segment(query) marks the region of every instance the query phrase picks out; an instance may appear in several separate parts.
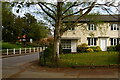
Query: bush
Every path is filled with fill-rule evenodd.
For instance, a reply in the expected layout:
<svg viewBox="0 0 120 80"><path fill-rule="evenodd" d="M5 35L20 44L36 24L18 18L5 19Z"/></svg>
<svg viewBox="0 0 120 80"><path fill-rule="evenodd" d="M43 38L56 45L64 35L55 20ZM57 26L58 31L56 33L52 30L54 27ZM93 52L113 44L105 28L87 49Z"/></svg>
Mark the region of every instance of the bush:
<svg viewBox="0 0 120 80"><path fill-rule="evenodd" d="M93 51L98 52L102 51L100 47L98 46L94 47L89 47L93 49Z"/></svg>
<svg viewBox="0 0 120 80"><path fill-rule="evenodd" d="M88 49L87 45L88 46L86 43L84 43L82 44L77 46L77 52L86 52L86 49Z"/></svg>
<svg viewBox="0 0 120 80"><path fill-rule="evenodd" d="M116 51L116 50L115 46L108 46L107 49L107 51Z"/></svg>
<svg viewBox="0 0 120 80"><path fill-rule="evenodd" d="M45 49L44 54L45 58L46 56L47 58L52 56L53 52L53 46L49 46L49 47Z"/></svg>
<svg viewBox="0 0 120 80"><path fill-rule="evenodd" d="M94 50L92 51L96 51L96 47L94 46L88 48L92 48Z"/></svg>
<svg viewBox="0 0 120 80"><path fill-rule="evenodd" d="M116 51L120 51L120 44L119 44L115 46L116 50Z"/></svg>
<svg viewBox="0 0 120 80"><path fill-rule="evenodd" d="M93 52L95 51L91 48L86 49L87 52Z"/></svg>
<svg viewBox="0 0 120 80"><path fill-rule="evenodd" d="M38 47L40 45L38 44L34 42L35 43L27 43L26 45L30 47Z"/></svg>
<svg viewBox="0 0 120 80"><path fill-rule="evenodd" d="M2 49L9 49L18 48L22 48L22 45L18 45L7 42L0 42L0 45L2 45Z"/></svg>
<svg viewBox="0 0 120 80"><path fill-rule="evenodd" d="M99 52L102 51L100 47L98 46L96 46L95 52Z"/></svg>

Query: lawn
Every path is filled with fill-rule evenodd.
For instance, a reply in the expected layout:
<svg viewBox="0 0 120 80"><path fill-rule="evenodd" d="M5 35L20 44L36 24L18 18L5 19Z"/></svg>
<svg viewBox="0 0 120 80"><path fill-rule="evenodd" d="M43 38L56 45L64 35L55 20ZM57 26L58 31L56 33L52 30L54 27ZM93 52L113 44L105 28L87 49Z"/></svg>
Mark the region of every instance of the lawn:
<svg viewBox="0 0 120 80"><path fill-rule="evenodd" d="M19 45L6 42L0 42L0 44L2 47L2 49L9 49L18 48L22 48L23 46L19 44Z"/></svg>
<svg viewBox="0 0 120 80"><path fill-rule="evenodd" d="M118 54L120 53L116 52L108 52L110 53L106 52L97 52L95 53L84 53L70 54L64 54L60 55L60 64L59 62L60 66L70 67L73 66L90 65L111 65L119 63L118 62Z"/></svg>

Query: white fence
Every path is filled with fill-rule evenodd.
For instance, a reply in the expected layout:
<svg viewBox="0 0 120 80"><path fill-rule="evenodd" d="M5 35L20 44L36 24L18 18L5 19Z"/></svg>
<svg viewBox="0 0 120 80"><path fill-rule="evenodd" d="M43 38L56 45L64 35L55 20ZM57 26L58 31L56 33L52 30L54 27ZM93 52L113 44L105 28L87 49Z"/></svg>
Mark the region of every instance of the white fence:
<svg viewBox="0 0 120 80"><path fill-rule="evenodd" d="M4 49L0 50L0 51L2 54L3 55L10 55L21 54L32 53L41 52L47 48L45 47L36 47L32 48L21 48L17 49L19 48L15 49L16 48L12 49Z"/></svg>

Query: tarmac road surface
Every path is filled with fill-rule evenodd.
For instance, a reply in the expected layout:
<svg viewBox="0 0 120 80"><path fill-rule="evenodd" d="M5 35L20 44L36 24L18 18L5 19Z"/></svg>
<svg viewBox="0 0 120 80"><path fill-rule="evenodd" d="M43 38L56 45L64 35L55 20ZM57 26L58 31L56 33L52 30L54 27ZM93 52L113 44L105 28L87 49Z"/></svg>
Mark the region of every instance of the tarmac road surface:
<svg viewBox="0 0 120 80"><path fill-rule="evenodd" d="M2 78L7 78L16 73L20 71L23 66L23 64L26 64L32 61L39 59L39 54L37 53L33 53L35 54L31 54L19 56L10 57L6 58L2 58Z"/></svg>

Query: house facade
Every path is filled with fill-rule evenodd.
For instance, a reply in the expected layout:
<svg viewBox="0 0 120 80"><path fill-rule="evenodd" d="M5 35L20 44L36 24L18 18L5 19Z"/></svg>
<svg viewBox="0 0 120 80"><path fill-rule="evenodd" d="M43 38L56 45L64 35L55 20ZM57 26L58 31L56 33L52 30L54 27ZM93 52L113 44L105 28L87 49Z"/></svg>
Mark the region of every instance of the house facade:
<svg viewBox="0 0 120 80"><path fill-rule="evenodd" d="M67 51L68 52L77 52L77 46L83 43L89 44L87 45L90 46L101 46L99 47L103 50L101 51L107 51L107 46L112 46L116 45L120 43L120 16L118 15L100 15L98 16L94 16L94 20L92 21L91 19L92 17L88 19L83 19L80 21L78 23L76 27L72 28L69 30L65 32L64 33L61 37L61 39L62 49ZM100 21L99 22L95 22L96 19ZM70 21L74 23L74 20ZM73 19L75 19L74 17Z"/></svg>

